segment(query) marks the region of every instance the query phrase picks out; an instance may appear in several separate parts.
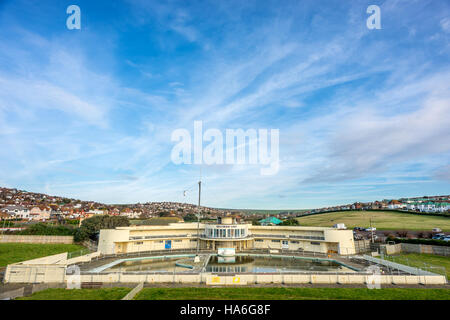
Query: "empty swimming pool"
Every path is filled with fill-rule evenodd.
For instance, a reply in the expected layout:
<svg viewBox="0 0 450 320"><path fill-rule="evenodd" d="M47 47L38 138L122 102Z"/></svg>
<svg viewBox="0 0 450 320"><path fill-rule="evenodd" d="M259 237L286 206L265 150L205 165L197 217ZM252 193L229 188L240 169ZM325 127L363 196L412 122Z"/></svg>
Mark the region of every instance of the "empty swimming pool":
<svg viewBox="0 0 450 320"><path fill-rule="evenodd" d="M333 260L319 259L302 259L291 257L255 256L238 255L232 258L223 258L216 256L212 256L206 267L206 272L221 272L244 273L258 273L291 272L354 272L351 269Z"/></svg>

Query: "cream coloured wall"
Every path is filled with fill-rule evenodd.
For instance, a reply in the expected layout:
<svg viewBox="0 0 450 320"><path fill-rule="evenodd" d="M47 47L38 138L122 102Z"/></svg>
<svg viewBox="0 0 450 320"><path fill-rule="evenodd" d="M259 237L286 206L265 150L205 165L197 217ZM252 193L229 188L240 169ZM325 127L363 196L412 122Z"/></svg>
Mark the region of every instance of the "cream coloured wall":
<svg viewBox="0 0 450 320"><path fill-rule="evenodd" d="M124 249L119 249L116 245L117 242L124 241L128 241L130 232L126 229L117 228L115 229L106 229L100 230L99 242L98 247L98 251L104 254L110 254L119 253L117 252Z"/></svg>
<svg viewBox="0 0 450 320"><path fill-rule="evenodd" d="M254 239L252 247L259 248L286 249L283 245L283 240L288 242L287 249L297 251L300 250L324 253L331 251L337 251L341 254L355 254L353 238L353 234L351 230L341 230L333 228L285 226L256 226L248 225L249 237ZM176 223L165 226L154 226L120 227L113 230L101 230L100 234L99 251L106 254L132 252L139 252L157 250L165 250L165 240L171 240L171 249L195 249L197 245L196 241L190 241L197 238L197 223ZM200 234L204 239L203 235L205 228L205 224L200 224Z"/></svg>

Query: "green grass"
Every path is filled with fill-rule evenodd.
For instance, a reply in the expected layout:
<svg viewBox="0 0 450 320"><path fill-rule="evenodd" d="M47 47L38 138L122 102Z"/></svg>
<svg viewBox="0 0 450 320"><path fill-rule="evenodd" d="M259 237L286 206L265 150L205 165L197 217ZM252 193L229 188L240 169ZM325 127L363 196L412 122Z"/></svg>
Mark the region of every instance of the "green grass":
<svg viewBox="0 0 450 320"><path fill-rule="evenodd" d="M132 288L103 288L101 289L81 289L77 290L75 289L71 290L63 289L49 289L37 292L30 296L26 297L19 298L16 300L119 300L123 298Z"/></svg>
<svg viewBox="0 0 450 320"><path fill-rule="evenodd" d="M71 244L36 244L14 243L0 243L0 267L3 267L9 264L56 254L66 252L71 252L78 251L85 248L82 246Z"/></svg>
<svg viewBox="0 0 450 320"><path fill-rule="evenodd" d="M142 300L184 300L188 299L193 300L450 300L450 290L446 289L420 289L410 288L406 289L400 288L375 289L357 288L257 288L253 287L229 288L144 288L135 299ZM105 288L103 289L84 289L78 290L56 289L49 289L35 293L31 296L18 299L23 300L118 300L123 298L132 288Z"/></svg>
<svg viewBox="0 0 450 320"><path fill-rule="evenodd" d="M135 299L142 300L182 300L186 299L199 300L450 300L450 290L446 289L415 289L411 288L405 289L396 288L392 289L340 288L245 288L144 288Z"/></svg>
<svg viewBox="0 0 450 320"><path fill-rule="evenodd" d="M170 223L176 223L180 221L180 219L176 217L154 217L156 218L152 218L144 220L130 220L130 224L133 225L167 225Z"/></svg>
<svg viewBox="0 0 450 320"><path fill-rule="evenodd" d="M235 211L238 211L240 215L241 214L245 215L260 214L274 215L279 214L285 212L292 212L298 214L308 211L308 209L288 209L282 210L284 209L276 210L256 209L238 209ZM227 210L231 210L233 211L235 209L225 209Z"/></svg>
<svg viewBox="0 0 450 320"><path fill-rule="evenodd" d="M436 273L440 273L440 270L434 270L425 268L430 266L428 265L444 267L446 272L447 279L450 279L450 258L448 257L429 254L404 253L403 253L403 254L388 256L384 256L385 259L396 262L402 264L409 265L413 267L422 268Z"/></svg>
<svg viewBox="0 0 450 320"><path fill-rule="evenodd" d="M336 212L313 215L297 218L301 226L317 226L330 227L337 223L344 223L348 228L361 227L370 227L370 219L372 219L372 225L378 229L383 230L401 230L424 231L431 231L433 228L438 227L445 231L450 231L450 218L446 217L432 216L417 215L405 213L384 211L344 211L340 212Z"/></svg>

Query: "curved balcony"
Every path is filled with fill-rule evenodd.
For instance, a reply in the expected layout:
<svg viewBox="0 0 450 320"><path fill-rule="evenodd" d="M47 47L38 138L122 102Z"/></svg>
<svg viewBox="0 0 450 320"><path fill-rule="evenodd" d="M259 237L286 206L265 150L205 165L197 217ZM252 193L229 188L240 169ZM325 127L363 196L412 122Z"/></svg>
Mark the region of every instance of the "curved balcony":
<svg viewBox="0 0 450 320"><path fill-rule="evenodd" d="M251 235L247 235L240 237L211 237L204 235L206 234L201 234L200 236L200 240L219 241L232 241L249 240L253 240L253 236Z"/></svg>

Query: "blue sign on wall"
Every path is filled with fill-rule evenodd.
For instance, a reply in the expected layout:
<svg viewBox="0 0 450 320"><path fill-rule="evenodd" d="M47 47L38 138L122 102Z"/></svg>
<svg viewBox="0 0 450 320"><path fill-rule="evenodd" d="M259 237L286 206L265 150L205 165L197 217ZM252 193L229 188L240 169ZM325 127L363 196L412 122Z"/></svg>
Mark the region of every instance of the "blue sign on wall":
<svg viewBox="0 0 450 320"><path fill-rule="evenodd" d="M165 243L165 249L171 249L171 240L166 240Z"/></svg>

